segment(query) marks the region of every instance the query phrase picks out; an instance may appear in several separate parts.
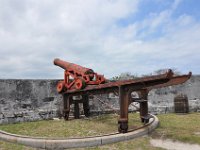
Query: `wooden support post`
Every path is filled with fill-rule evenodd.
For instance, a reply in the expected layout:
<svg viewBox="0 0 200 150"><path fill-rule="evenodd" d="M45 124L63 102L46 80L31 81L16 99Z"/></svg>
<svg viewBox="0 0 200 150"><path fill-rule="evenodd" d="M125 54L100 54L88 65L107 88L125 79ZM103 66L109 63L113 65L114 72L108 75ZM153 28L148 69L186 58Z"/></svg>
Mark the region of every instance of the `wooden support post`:
<svg viewBox="0 0 200 150"><path fill-rule="evenodd" d="M118 121L118 131L121 133L126 133L128 130L128 109L129 103L128 94L124 87L123 86L119 86L119 96L120 112L120 117Z"/></svg>
<svg viewBox="0 0 200 150"><path fill-rule="evenodd" d="M68 96L70 95L64 94L63 97L63 105L64 103L63 116L65 120L68 120L69 119L70 105L70 99L73 97Z"/></svg>
<svg viewBox="0 0 200 150"><path fill-rule="evenodd" d="M80 117L79 104L79 102L75 101L74 104L74 117L75 119L79 119Z"/></svg>
<svg viewBox="0 0 200 150"><path fill-rule="evenodd" d="M146 90L142 90L140 91L141 93L141 99L144 101L140 102L140 114L141 122L146 123L150 122L149 121L148 108L148 90L144 89Z"/></svg>
<svg viewBox="0 0 200 150"><path fill-rule="evenodd" d="M83 103L83 107L85 116L88 117L90 116L90 112L89 103L89 99L88 95L82 95Z"/></svg>

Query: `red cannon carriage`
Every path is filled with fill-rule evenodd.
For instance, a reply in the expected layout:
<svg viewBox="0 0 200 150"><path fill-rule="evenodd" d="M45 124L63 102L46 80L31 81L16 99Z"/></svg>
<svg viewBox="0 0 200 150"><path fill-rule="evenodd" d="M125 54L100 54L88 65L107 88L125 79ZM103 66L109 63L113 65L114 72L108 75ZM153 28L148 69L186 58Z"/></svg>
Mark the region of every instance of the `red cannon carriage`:
<svg viewBox="0 0 200 150"><path fill-rule="evenodd" d="M65 70L64 75L64 81L59 82L57 86L57 91L60 93L68 90L75 89L79 90L85 88L87 84L88 85L97 85L105 82L106 80L103 75L100 75L96 73L91 69L83 67L79 65L71 63L61 60L57 58L54 60L54 64L64 69Z"/></svg>

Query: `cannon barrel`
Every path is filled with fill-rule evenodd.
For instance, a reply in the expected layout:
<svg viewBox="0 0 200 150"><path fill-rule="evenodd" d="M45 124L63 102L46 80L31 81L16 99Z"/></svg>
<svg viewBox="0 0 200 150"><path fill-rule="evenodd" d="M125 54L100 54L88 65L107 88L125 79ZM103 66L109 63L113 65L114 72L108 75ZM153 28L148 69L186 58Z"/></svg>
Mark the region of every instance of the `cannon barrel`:
<svg viewBox="0 0 200 150"><path fill-rule="evenodd" d="M94 71L91 69L83 67L79 65L67 62L62 60L58 58L57 58L55 59L54 60L54 65L56 65L64 69L64 70L71 71L81 74L86 74L84 75L89 74L94 74Z"/></svg>

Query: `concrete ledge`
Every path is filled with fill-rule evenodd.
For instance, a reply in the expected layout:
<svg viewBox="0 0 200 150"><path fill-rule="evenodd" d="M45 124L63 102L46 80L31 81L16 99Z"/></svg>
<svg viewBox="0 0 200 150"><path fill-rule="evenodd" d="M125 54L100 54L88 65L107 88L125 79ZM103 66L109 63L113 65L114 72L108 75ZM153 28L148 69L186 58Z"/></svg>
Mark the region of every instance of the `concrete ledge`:
<svg viewBox="0 0 200 150"><path fill-rule="evenodd" d="M36 148L48 149L52 149L54 150L56 149L85 147L97 146L123 141L128 140L142 136L150 133L151 132L158 126L159 122L158 118L152 114L152 118L151 118L149 123L142 127L136 130L133 130L129 132L124 134L120 133L112 134L101 136L90 137L80 138L67 138L69 139L59 138L55 139L53 138L49 138L35 137L25 136L8 133L0 130L0 140L2 140L8 142L17 143Z"/></svg>

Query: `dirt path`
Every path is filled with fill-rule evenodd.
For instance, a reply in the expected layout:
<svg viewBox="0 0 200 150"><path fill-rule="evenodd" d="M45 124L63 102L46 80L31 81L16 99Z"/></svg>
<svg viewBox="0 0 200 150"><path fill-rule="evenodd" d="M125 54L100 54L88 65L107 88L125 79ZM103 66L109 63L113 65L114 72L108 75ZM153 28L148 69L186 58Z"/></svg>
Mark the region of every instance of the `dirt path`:
<svg viewBox="0 0 200 150"><path fill-rule="evenodd" d="M191 144L175 141L173 141L169 139L164 140L160 139L151 139L150 142L152 146L157 147L163 148L169 150L200 150L200 145L196 144Z"/></svg>

